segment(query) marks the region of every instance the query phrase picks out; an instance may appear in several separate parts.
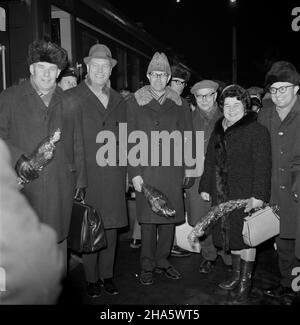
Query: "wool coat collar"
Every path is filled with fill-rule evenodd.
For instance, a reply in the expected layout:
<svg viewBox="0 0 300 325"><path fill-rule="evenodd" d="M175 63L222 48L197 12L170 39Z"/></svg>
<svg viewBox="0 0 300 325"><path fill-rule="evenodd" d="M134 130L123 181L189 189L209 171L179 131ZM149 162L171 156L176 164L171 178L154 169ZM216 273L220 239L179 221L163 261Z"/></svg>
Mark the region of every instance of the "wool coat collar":
<svg viewBox="0 0 300 325"><path fill-rule="evenodd" d="M134 96L139 106L144 106L150 103L154 99L151 93L150 89L150 85L148 85L141 88L135 92ZM181 106L183 105L181 97L173 90L169 87L167 85L166 90L167 93L166 98L169 99L175 103L176 105Z"/></svg>

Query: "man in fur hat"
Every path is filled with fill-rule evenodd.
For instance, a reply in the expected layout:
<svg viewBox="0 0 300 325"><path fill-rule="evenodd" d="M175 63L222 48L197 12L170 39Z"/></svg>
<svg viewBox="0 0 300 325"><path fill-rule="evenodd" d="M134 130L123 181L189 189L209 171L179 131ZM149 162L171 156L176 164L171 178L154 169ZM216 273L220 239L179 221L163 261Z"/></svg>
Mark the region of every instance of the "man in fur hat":
<svg viewBox="0 0 300 325"><path fill-rule="evenodd" d="M66 239L68 235L75 188L81 188L86 187L86 182L82 133L79 112L71 109L63 100L63 92L56 84L56 79L67 63L67 52L56 44L40 40L29 45L28 59L30 78L20 85L11 87L2 92L0 96L0 136L6 143L11 151L12 163L18 177L22 179L25 184L22 191L35 211L41 221L52 227L56 232L59 245L64 254L64 265L66 270L67 258L67 250ZM53 134L59 128L61 132L61 138L56 144L53 158L42 171L37 171L30 161L30 156L43 140Z"/></svg>
<svg viewBox="0 0 300 325"><path fill-rule="evenodd" d="M278 61L273 64L265 79L265 85L266 89L271 95L272 105L264 107L259 113L259 121L268 128L271 136L272 150L272 179L271 198L270 203L279 205L279 209L278 213L280 217L280 234L276 239L276 243L281 277L280 282L277 286L265 290L265 294L274 298L286 298L294 296L293 285L292 287L293 280L297 274L293 273L294 268L300 266L300 208L299 210L300 185L300 99L298 94L300 82L300 76L293 64L285 61Z"/></svg>
<svg viewBox="0 0 300 325"><path fill-rule="evenodd" d="M162 139L158 143L159 157L158 164L151 165L150 154L146 166L142 163L132 167L129 160L128 173L136 191L136 213L138 220L141 225L142 242L140 261L141 272L139 281L144 285L152 285L154 273L162 274L171 279L176 280L180 279L181 275L168 260L173 243L174 225L184 221L183 182L187 167L183 163L179 166L175 164L174 154L175 148L170 145L170 162L167 166L162 163L161 154L165 152ZM190 112L178 94L166 85L171 77L171 70L166 54L156 52L153 57L147 69L147 77L150 84L139 89L127 102L128 132L143 131L147 136L149 140L148 152L151 153L151 135L154 130L160 134L163 131L170 133L177 130L183 136L183 131L192 131L192 122ZM176 216L172 218L166 218L153 213L141 191L144 182L155 187L166 194L172 206L176 211Z"/></svg>

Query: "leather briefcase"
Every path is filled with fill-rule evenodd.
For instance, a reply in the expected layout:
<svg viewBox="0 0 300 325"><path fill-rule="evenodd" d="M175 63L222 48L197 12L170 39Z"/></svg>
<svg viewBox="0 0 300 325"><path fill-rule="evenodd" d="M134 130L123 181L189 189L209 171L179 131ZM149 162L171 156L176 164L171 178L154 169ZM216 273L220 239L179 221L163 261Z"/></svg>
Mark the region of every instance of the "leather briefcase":
<svg viewBox="0 0 300 325"><path fill-rule="evenodd" d="M244 222L242 234L243 238L245 244L251 247L255 247L261 243L279 234L280 228L279 226L280 222L280 218L276 213L277 207L267 206L258 210L252 214L244 218Z"/></svg>
<svg viewBox="0 0 300 325"><path fill-rule="evenodd" d="M106 247L107 243L102 219L100 214L91 206L82 202L80 202L74 199L73 204L72 214L68 238L68 248L73 251L80 254L85 253L91 253L99 250Z"/></svg>

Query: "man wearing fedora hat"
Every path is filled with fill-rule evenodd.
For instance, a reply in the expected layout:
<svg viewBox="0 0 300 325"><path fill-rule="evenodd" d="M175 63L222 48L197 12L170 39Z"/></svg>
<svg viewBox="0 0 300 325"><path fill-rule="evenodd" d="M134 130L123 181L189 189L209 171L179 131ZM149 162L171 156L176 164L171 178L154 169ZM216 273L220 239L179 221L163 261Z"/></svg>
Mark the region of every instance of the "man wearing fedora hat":
<svg viewBox="0 0 300 325"><path fill-rule="evenodd" d="M161 157L163 148L161 139L159 143L160 158L158 164L152 165L150 160L147 165L128 166L129 179L132 180L136 193L136 214L141 227L141 248L140 263L141 271L139 280L142 285L153 285L153 273L164 275L170 279L177 280L181 278L181 274L171 265L168 259L173 242L175 224L184 222L183 181L187 167L182 163L179 167L174 160L174 150L171 146L168 166L163 165ZM171 70L166 54L156 52L149 64L147 71L147 77L150 83L137 91L127 102L128 132L135 131L143 131L147 136L151 147L150 141L152 132L171 132L176 131L181 134L185 131L192 131L192 122L190 112L178 94L166 85L171 77ZM141 191L144 182L153 186L165 193L176 212L175 216L171 218L162 217L154 213L148 205Z"/></svg>
<svg viewBox="0 0 300 325"><path fill-rule="evenodd" d="M126 182L126 166L119 166L119 158L117 157L116 165L110 162L110 156L105 161L105 166L99 166L96 160L97 152L107 143L97 143L97 136L100 131L112 132L119 140L119 123L126 123L126 107L124 99L119 93L109 86L109 78L117 62L112 56L109 48L103 44L95 44L90 48L88 56L84 58L87 69L87 77L76 87L65 92L70 106L80 107L82 114L85 153L87 164L88 186L85 193L79 193L80 197L85 197L85 202L95 208L102 215L107 241L107 247L97 252L89 254L83 254L82 258L87 282L87 294L91 297L99 297L102 286L107 294L114 295L119 293L113 280L115 255L117 240L117 229L128 225L125 196ZM117 140L115 151L119 152L119 144Z"/></svg>
<svg viewBox="0 0 300 325"><path fill-rule="evenodd" d="M64 93L56 84L56 80L60 72L67 64L67 52L56 44L42 40L38 40L29 45L28 54L28 59L30 78L18 86L13 86L2 92L0 96L0 137L7 143L12 155L12 161L18 176L26 182L22 191L35 211L41 221L51 226L56 232L59 245L64 254L64 266L66 271L67 259L67 246L66 239L68 235L75 188L82 188L86 186L85 166L81 125L80 112L66 105L64 101ZM53 158L43 170L38 172L31 164L29 157L39 144L47 137L53 134L58 128L61 132L61 137L57 143Z"/></svg>
<svg viewBox="0 0 300 325"><path fill-rule="evenodd" d="M268 73L266 74L265 83L266 90L271 94L272 105L264 107L259 113L259 121L268 128L271 136L272 150L272 179L271 198L270 203L279 205L279 209L278 213L280 217L280 234L276 239L279 266L281 277L280 284L274 287L265 290L265 294L274 298L285 298L295 296L292 287L293 278L297 275L292 273L294 268L300 265L300 210L299 208L300 184L300 99L298 94L300 82L300 76L293 64L285 61L279 61L274 63Z"/></svg>

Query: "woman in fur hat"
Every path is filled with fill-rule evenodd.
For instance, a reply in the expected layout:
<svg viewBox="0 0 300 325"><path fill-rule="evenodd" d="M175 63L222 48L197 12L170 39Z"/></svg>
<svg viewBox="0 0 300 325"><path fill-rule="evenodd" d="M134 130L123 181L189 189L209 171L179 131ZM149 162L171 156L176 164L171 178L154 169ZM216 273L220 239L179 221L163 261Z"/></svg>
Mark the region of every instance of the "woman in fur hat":
<svg viewBox="0 0 300 325"><path fill-rule="evenodd" d="M251 111L251 101L248 92L238 85L230 85L224 89L220 97L220 108L225 116L218 120L210 139L207 150L204 169L199 186L199 192L204 200L209 201L214 205L231 200L240 199L250 199L245 210L241 209L235 211L220 220L213 229L213 238L216 246L221 247L226 251L231 250L233 271L230 279L219 284L222 289L229 290L238 289L233 303L239 304L246 302L251 289L252 274L256 250L244 244L242 236L243 219L248 211L262 206L264 202L268 202L270 194L271 153L270 138L268 130L256 121L256 113Z"/></svg>

